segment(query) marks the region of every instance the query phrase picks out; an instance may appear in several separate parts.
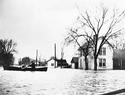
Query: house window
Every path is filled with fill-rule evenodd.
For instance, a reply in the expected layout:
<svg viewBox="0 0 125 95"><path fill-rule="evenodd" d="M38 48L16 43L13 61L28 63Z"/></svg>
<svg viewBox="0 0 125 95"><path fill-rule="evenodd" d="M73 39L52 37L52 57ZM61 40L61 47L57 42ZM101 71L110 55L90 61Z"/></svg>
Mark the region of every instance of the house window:
<svg viewBox="0 0 125 95"><path fill-rule="evenodd" d="M100 50L99 55L106 55L106 48L104 47L103 46Z"/></svg>
<svg viewBox="0 0 125 95"><path fill-rule="evenodd" d="M105 54L106 56L106 49L107 48L103 47L103 52L102 50L104 56Z"/></svg>
<svg viewBox="0 0 125 95"><path fill-rule="evenodd" d="M102 60L100 57L99 62L99 67L106 67L106 59L103 58Z"/></svg>

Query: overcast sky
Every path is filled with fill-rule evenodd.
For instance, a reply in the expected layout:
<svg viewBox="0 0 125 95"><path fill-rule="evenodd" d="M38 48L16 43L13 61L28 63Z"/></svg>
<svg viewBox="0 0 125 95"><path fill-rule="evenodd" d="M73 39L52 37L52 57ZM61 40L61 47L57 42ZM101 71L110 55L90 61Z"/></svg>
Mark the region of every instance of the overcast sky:
<svg viewBox="0 0 125 95"><path fill-rule="evenodd" d="M78 12L76 6L77 5L81 8L85 8L98 5L100 3L104 3L105 5L110 6L116 7L121 9L125 9L124 4L124 0L102 0L92 0L0 0L0 37L3 38L11 38L15 41L16 41L18 45L17 46L18 53L16 56L17 58L27 56L31 56L29 57L35 58L35 53L37 48L39 51L39 56L43 58L48 58L54 55L54 43L57 43L57 54L58 58L60 58L60 54L61 44L63 41L64 36L65 36L67 31L66 28L72 26L72 25L75 21L78 15ZM72 49L73 47L69 46L71 47L64 48L65 57L69 59L73 54Z"/></svg>

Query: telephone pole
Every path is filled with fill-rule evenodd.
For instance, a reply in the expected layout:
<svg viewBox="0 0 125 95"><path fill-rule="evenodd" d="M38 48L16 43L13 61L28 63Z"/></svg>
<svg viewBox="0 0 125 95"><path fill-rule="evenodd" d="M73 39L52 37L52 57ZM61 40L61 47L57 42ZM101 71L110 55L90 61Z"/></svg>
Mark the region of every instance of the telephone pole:
<svg viewBox="0 0 125 95"><path fill-rule="evenodd" d="M54 50L55 62L55 69L56 67L56 42L54 45Z"/></svg>
<svg viewBox="0 0 125 95"><path fill-rule="evenodd" d="M36 50L36 65L37 67L37 63L38 59L37 60L38 56L38 50Z"/></svg>

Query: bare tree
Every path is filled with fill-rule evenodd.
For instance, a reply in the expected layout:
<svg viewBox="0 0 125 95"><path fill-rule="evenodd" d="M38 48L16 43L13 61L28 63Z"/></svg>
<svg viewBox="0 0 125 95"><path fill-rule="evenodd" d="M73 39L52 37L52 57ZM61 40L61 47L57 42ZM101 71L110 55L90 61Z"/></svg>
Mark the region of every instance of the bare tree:
<svg viewBox="0 0 125 95"><path fill-rule="evenodd" d="M2 40L4 39L0 39L0 46L1 48L0 49L2 53L6 54L18 52L16 50L17 43L15 43L11 38L10 40L6 39Z"/></svg>
<svg viewBox="0 0 125 95"><path fill-rule="evenodd" d="M88 56L91 52L91 47L92 49L91 44L91 40L90 39L86 39L86 42L84 43L83 44L81 47L80 46L78 50L82 53L82 57L83 55L85 59L85 70L88 70L89 69L88 62L88 57L87 59Z"/></svg>
<svg viewBox="0 0 125 95"><path fill-rule="evenodd" d="M82 56L84 56L85 60L85 70L88 70L88 61L87 56L90 54L91 50L90 52L91 45L91 41L88 37L84 37L82 40L82 44L81 41L80 39L79 41L79 37L77 31L79 30L75 29L73 30L71 27L68 37L65 38L66 43L69 44L73 43L77 45L78 47L78 52L79 50L81 54L82 52Z"/></svg>
<svg viewBox="0 0 125 95"><path fill-rule="evenodd" d="M98 12L95 16L92 8L92 10L90 13L87 9L85 12L81 13L80 12L80 16L78 18L79 23L80 21L81 27L83 30L81 34L80 35L79 31L75 31L73 32L77 35L73 38L76 39L83 37L90 39L92 44L91 44L93 48L94 65L94 70L97 70L97 59L100 51L103 45L108 41L109 41L114 38L118 37L120 34L122 29L118 26L118 25L123 18L125 14L125 11L119 12L120 11L113 9L112 11L108 11L110 10L104 7L101 7L101 11L99 10L95 11ZM77 43L77 40L76 41Z"/></svg>
<svg viewBox="0 0 125 95"><path fill-rule="evenodd" d="M114 43L112 45L114 49L119 49L124 50L125 48L125 39L119 38L121 39L115 40L114 39Z"/></svg>
<svg viewBox="0 0 125 95"><path fill-rule="evenodd" d="M0 39L0 56L2 60L3 60L5 64L2 65L8 65L13 64L14 59L13 55L16 51L17 53L16 48L17 44L11 39L10 40L6 39L2 40L4 39Z"/></svg>

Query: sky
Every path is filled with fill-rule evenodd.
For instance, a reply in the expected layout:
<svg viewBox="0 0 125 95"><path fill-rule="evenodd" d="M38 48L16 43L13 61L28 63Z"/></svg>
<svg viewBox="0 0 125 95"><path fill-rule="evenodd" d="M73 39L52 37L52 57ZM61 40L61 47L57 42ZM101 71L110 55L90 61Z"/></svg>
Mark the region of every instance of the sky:
<svg viewBox="0 0 125 95"><path fill-rule="evenodd" d="M81 9L85 8L98 5L99 4L103 4L110 7L113 6L121 9L125 9L124 4L124 0L102 0L104 1L98 0L0 0L0 38L2 38L13 39L16 43L17 41L17 49L18 53L14 56L18 59L27 56L32 57L30 58L35 58L35 54L37 49L38 49L39 53L38 52L39 57L48 59L52 56L54 55L54 45L56 42L57 50L57 57L60 58L61 56L61 49L63 45L64 39L67 33L67 28L72 26L75 22L77 17L79 14L77 7L78 5ZM74 47L71 45L67 47L64 47L64 58L65 58L70 62L71 59L74 54Z"/></svg>

